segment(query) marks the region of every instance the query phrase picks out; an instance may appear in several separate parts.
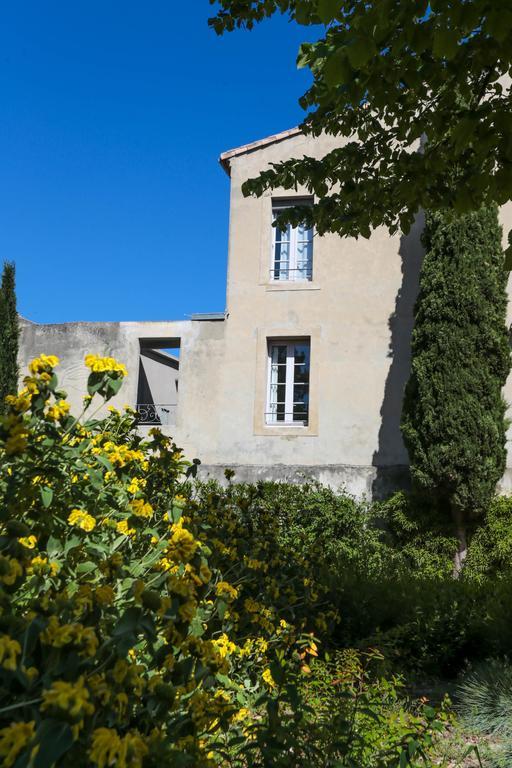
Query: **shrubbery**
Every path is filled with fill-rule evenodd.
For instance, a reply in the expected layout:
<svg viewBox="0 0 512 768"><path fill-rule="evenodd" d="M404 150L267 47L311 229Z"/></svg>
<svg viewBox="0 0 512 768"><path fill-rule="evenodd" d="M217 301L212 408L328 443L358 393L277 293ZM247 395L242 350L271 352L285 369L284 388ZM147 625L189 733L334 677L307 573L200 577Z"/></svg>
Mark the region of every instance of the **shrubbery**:
<svg viewBox="0 0 512 768"><path fill-rule="evenodd" d="M318 634L326 645L337 641L338 612L332 605L327 555L364 567L365 551L381 558L380 535L366 528L354 502L317 488L312 491L310 523L315 526L323 501L328 501L330 525L338 528L339 550L317 559L313 530L306 530L299 547L300 504L284 505L276 512L259 488L223 489L192 483L195 465L187 462L172 441L154 429L146 440L137 433L135 414L113 410L106 419L91 415L93 399L107 400L118 391L126 370L112 359L88 356L89 390L81 417L74 419L54 373L57 358L43 355L32 363L23 392L9 398L7 413L0 421L0 756L6 768L46 768L50 766L144 768L168 766L351 766L364 757L366 766L420 765L446 720L427 708L412 713L400 699L396 682L370 678L356 654L331 669L319 660ZM315 707L315 680L323 678L323 699L334 706ZM283 537L287 505L294 520L289 537ZM367 716L379 723L366 737ZM350 557L350 537L359 541ZM347 512L338 516L330 505Z"/></svg>
<svg viewBox="0 0 512 768"><path fill-rule="evenodd" d="M493 499L486 517L472 542L462 577L455 581L452 576L453 557L458 542L450 533L450 523L434 510L422 508L406 494L400 492L384 503L368 504L314 483L299 486L275 483L261 483L257 485L231 484L226 489L211 483L195 483L193 491L201 505L214 493L220 508L229 507L239 517L253 522L246 535L264 528L271 539L285 551L293 551L314 569L317 583L325 588L329 603L337 609L340 618L323 636L331 647L381 648L386 658L382 663L388 670L406 672L415 676L456 676L466 663L512 652L512 630L507 607L512 601L512 529L511 500L504 498Z"/></svg>

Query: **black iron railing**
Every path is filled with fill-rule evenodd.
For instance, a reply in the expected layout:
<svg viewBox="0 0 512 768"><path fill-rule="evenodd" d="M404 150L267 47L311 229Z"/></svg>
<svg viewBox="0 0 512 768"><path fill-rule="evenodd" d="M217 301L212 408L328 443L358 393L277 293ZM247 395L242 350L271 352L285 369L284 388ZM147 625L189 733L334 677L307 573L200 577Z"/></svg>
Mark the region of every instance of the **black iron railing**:
<svg viewBox="0 0 512 768"><path fill-rule="evenodd" d="M136 407L139 425L158 425L163 426L175 424L177 404L152 404L138 403Z"/></svg>

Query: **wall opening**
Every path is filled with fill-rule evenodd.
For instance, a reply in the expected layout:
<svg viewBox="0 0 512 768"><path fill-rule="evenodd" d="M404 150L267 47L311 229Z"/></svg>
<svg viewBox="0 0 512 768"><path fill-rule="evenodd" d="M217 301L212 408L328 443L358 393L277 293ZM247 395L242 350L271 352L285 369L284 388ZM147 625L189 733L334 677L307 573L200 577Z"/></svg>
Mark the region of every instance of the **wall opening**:
<svg viewBox="0 0 512 768"><path fill-rule="evenodd" d="M138 414L138 418L140 426L174 426L176 421L179 394L180 338L162 338L160 339L140 339L140 348L137 399L136 409Z"/></svg>

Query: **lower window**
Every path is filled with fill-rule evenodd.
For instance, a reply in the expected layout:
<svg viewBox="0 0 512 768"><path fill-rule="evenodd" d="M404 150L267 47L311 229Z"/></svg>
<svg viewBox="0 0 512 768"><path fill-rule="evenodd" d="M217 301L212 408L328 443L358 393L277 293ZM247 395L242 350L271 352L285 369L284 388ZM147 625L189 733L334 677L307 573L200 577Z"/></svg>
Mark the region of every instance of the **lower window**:
<svg viewBox="0 0 512 768"><path fill-rule="evenodd" d="M309 417L309 382L310 360L310 339L287 339L285 340L270 340L268 344L268 388L266 418L266 423L270 425L280 425L307 426Z"/></svg>

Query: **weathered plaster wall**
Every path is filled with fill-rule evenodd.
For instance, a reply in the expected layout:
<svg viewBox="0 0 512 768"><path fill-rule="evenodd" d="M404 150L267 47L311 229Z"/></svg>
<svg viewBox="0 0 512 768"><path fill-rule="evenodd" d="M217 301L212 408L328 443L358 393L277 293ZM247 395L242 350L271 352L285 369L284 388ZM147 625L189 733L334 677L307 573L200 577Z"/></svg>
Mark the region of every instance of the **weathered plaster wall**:
<svg viewBox="0 0 512 768"><path fill-rule="evenodd" d="M20 345L20 372L23 376L31 359L42 353L57 355L61 361L57 371L61 388L66 391L74 413L80 413L89 370L84 366L84 356L88 353L114 357L125 364L128 370L128 376L119 394L108 403L120 408L125 404L135 407L137 400L139 361L141 343L145 346L164 344L169 347L181 345L179 397L180 405L177 410L176 425L167 430L190 456L196 456L201 446L214 450L219 417L215 405L217 395L218 351L223 332L223 322L214 321L90 323L82 322L50 325L38 324L22 321ZM162 365L162 376L168 376L168 368Z"/></svg>

